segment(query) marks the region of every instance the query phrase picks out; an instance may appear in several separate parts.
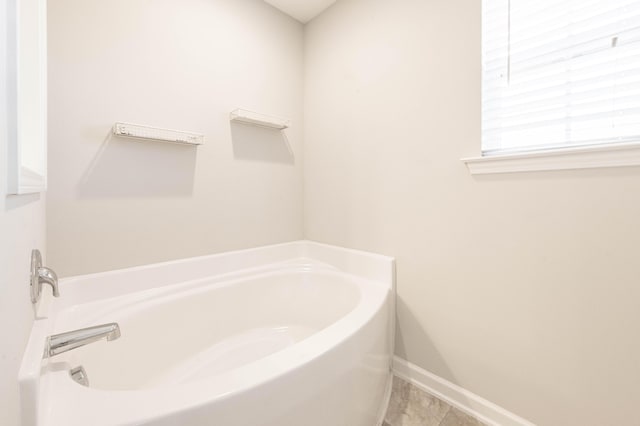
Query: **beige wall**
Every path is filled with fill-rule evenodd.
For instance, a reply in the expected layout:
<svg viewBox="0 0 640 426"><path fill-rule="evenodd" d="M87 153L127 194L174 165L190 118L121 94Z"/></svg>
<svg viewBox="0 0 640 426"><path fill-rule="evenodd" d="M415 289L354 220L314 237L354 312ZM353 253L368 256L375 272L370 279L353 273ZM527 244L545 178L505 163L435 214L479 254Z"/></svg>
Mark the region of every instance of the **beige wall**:
<svg viewBox="0 0 640 426"><path fill-rule="evenodd" d="M540 425L578 426L635 424L640 397L640 260L640 169L632 168L472 177L458 159L480 153L480 0L342 0L306 27L305 127L305 235L309 239L397 256L398 322L397 354Z"/></svg>
<svg viewBox="0 0 640 426"><path fill-rule="evenodd" d="M47 196L47 226L50 263L62 277L297 239L302 237L302 106L303 26L259 0L114 0L49 0L49 190ZM206 144L197 148L158 143L131 141L110 137L110 129L116 120L205 133ZM284 133L230 125L227 114L238 107L293 119L293 127Z"/></svg>
<svg viewBox="0 0 640 426"><path fill-rule="evenodd" d="M29 284L30 253L33 248L45 249L45 210L44 195L39 194L16 196L7 196L7 157L8 137L7 106L6 53L7 34L4 30L7 17L7 2L2 2L0 9L0 21L3 29L0 33L0 77L0 118L0 426L17 426L19 422L19 397L17 375L23 352L27 342L34 316L30 301Z"/></svg>

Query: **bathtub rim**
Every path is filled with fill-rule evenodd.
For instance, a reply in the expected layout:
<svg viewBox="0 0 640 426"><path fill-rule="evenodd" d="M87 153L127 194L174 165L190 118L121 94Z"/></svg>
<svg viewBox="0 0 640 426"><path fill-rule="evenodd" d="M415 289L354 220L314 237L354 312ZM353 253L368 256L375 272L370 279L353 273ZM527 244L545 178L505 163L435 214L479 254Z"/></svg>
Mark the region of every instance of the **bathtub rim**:
<svg viewBox="0 0 640 426"><path fill-rule="evenodd" d="M42 298L36 306L36 319L46 318L50 314L53 304L72 305L82 303L92 299L102 299L153 288L163 287L195 279L236 273L244 270L249 271L271 265L286 263L302 258L329 265L341 271L385 284L395 293L395 259L389 256L350 248L346 248L308 240L294 241L179 259L68 277L60 278L59 283L61 298L56 299L47 291L43 292ZM190 267L199 268L200 272L186 279L175 271L187 271ZM63 296L70 291L76 299L72 300ZM91 295L87 290L87 283L91 283ZM134 280L128 276L139 277Z"/></svg>

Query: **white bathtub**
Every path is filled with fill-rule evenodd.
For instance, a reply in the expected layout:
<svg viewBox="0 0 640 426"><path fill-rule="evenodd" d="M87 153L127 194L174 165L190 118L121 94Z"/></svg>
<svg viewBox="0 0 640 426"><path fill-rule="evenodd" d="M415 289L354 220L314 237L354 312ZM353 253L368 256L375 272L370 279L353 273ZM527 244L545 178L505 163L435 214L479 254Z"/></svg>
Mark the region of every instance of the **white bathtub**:
<svg viewBox="0 0 640 426"><path fill-rule="evenodd" d="M390 389L390 365L392 344L394 263L391 258L303 241L60 280L60 299L43 298L20 371L24 426L122 425L313 426L373 426L381 424ZM110 322L119 322L122 337L115 341L94 343L48 359L41 359L47 335ZM70 379L69 370L81 364L87 372L91 386L83 386Z"/></svg>

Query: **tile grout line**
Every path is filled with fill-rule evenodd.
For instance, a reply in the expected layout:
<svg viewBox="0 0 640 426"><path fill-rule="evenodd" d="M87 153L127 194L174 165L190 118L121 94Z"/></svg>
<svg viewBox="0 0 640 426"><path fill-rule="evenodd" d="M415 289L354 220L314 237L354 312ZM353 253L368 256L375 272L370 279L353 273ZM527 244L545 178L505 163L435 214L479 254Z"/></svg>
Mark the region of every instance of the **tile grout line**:
<svg viewBox="0 0 640 426"><path fill-rule="evenodd" d="M439 421L438 426L442 426L443 423L448 414L451 412L452 408L452 406L448 404L448 408L445 413L442 419ZM413 384L410 385L413 386Z"/></svg>

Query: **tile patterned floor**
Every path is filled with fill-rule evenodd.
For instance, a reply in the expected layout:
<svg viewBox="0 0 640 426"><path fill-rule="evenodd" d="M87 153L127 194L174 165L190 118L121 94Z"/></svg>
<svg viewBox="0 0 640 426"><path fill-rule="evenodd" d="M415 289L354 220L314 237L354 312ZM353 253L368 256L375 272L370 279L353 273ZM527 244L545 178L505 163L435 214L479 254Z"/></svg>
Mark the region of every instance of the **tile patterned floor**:
<svg viewBox="0 0 640 426"><path fill-rule="evenodd" d="M483 423L452 406L436 398L399 378L394 376L392 394L383 426L485 426Z"/></svg>

